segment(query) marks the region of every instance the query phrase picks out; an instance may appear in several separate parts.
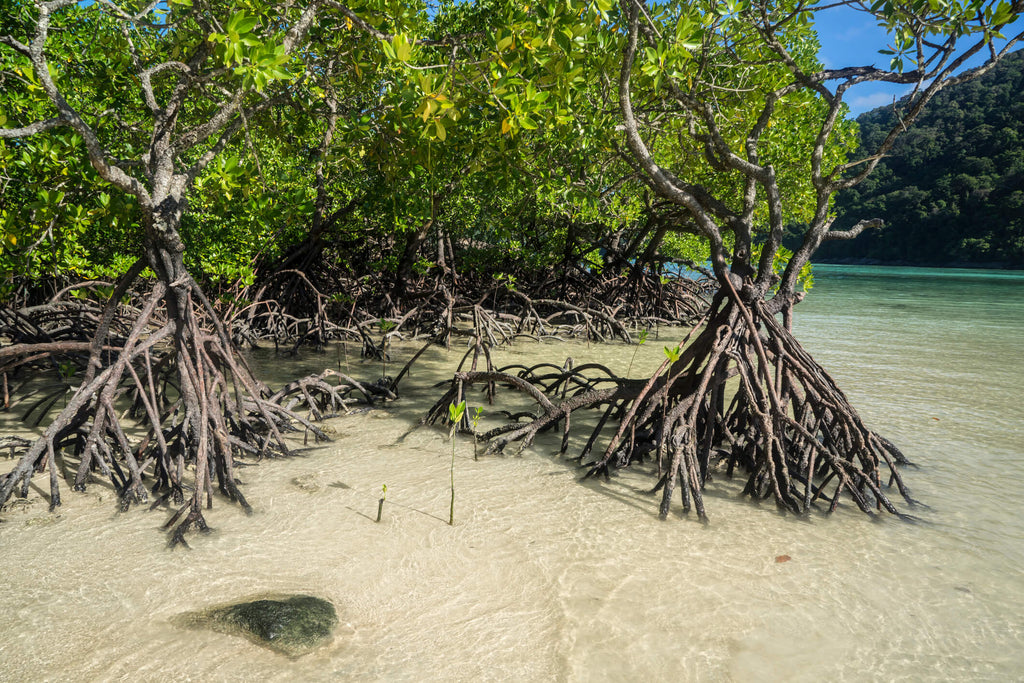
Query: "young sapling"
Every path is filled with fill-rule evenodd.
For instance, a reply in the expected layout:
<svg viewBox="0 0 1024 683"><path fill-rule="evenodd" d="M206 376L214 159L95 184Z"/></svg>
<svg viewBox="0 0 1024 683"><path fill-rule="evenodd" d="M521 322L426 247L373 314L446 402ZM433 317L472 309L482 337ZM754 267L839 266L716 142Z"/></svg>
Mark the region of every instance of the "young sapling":
<svg viewBox="0 0 1024 683"><path fill-rule="evenodd" d="M451 487L450 514L449 525L454 525L454 509L455 491L454 476L455 454L456 445L455 438L458 429L458 425L464 415L466 407L466 401L464 400L457 404L453 403L449 404L449 415L452 425L450 435L452 446L452 452L450 472Z"/></svg>
<svg viewBox="0 0 1024 683"><path fill-rule="evenodd" d="M387 487L385 483L382 487L381 497L378 502L378 510L377 515L376 522L380 523L382 516L382 510L386 499L386 495Z"/></svg>
<svg viewBox="0 0 1024 683"><path fill-rule="evenodd" d="M637 345L634 349L626 374L627 379L630 375L631 369L634 362L640 346L644 345L647 339L649 332L647 328L640 331Z"/></svg>

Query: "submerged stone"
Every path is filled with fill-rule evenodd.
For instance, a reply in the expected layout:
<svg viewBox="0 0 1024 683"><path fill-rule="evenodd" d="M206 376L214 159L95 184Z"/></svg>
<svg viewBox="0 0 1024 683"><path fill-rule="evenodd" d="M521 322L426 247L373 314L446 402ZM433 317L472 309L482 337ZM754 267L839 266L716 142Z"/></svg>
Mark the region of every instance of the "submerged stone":
<svg viewBox="0 0 1024 683"><path fill-rule="evenodd" d="M317 647L329 638L338 622L336 610L330 602L313 596L298 595L280 599L263 599L216 608L190 615L187 621L193 626L204 626L220 632L245 636L254 642L291 657L298 657Z"/></svg>

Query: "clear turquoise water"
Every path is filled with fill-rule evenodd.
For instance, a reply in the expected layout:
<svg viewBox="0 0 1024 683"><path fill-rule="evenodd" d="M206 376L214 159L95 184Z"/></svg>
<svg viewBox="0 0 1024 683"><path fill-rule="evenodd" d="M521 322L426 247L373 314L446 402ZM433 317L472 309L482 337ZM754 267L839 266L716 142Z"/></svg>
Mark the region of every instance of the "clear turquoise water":
<svg viewBox="0 0 1024 683"><path fill-rule="evenodd" d="M976 271L948 269L816 266L814 290L798 308L794 325L798 337L819 361L832 372L871 426L894 439L921 468L908 474L918 496L931 506L924 519L957 541L959 550L980 554L992 570L1022 577L1024 556L1024 389L1024 273L1009 271Z"/></svg>

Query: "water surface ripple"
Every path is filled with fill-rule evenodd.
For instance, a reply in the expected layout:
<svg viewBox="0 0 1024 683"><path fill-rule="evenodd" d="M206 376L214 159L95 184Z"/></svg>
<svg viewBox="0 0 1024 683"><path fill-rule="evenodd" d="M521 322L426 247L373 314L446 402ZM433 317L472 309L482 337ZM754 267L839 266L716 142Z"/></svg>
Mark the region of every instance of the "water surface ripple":
<svg viewBox="0 0 1024 683"><path fill-rule="evenodd" d="M85 496L68 492L58 516L47 515L43 501L5 515L0 523L0 680L433 681L519 680L878 681L1019 680L1024 673L1024 433L1020 386L1024 380L1024 278L1016 274L826 267L796 318L797 335L835 377L869 424L898 443L919 466L906 475L915 495L929 505L918 524L864 517L849 505L835 516L798 519L738 498L737 483L717 480L708 487L709 526L679 517L659 522L647 475L627 471L609 481L581 483L572 465L550 456L557 445L544 439L521 457L474 459L470 443L456 442L456 524L447 526L451 445L439 430L409 430L435 392L429 385L450 375L462 352L431 351L414 371L404 399L387 409L333 419L336 441L302 456L240 469L253 517L219 500L208 518L215 532L194 539L192 551L166 551L162 512L116 514L110 489L95 484ZM334 601L342 623L332 645L293 661L228 635L177 628L174 615L268 592L312 592ZM621 345L525 344L501 353L504 361L596 360L624 373L634 350ZM337 349L288 363L261 353L254 359L281 379L341 362L364 378L378 369L357 362L353 345L346 360ZM674 333L663 332L640 350L631 372L638 376L655 368ZM389 487L383 522L373 523L382 483Z"/></svg>

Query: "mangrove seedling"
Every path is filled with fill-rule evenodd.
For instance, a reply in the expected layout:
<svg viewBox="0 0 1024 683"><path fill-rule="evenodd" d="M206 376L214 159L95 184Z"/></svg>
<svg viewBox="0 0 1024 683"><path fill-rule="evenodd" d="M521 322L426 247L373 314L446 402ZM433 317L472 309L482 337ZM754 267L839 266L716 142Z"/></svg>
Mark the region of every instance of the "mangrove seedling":
<svg viewBox="0 0 1024 683"><path fill-rule="evenodd" d="M454 475L455 453L456 446L455 437L458 429L458 425L464 415L467 401L463 400L457 404L453 402L449 406L449 415L452 425L450 434L450 438L452 445L452 452L450 472L451 490L449 526L454 524L454 508L455 492Z"/></svg>
<svg viewBox="0 0 1024 683"><path fill-rule="evenodd" d="M342 371L343 360L344 362L344 369L346 373L350 373L349 361L347 349L347 344L344 342L340 342L337 348L337 358L338 372Z"/></svg>
<svg viewBox="0 0 1024 683"><path fill-rule="evenodd" d="M381 520L382 516L382 511L386 498L386 494L387 488L386 484L382 484L382 489L381 496L378 502L378 509L376 521L378 524Z"/></svg>
<svg viewBox="0 0 1024 683"><path fill-rule="evenodd" d="M644 345L647 339L649 332L647 328L640 331L638 338L638 342L635 348L632 356L625 376L629 377L633 365L640 346Z"/></svg>

